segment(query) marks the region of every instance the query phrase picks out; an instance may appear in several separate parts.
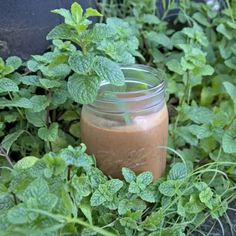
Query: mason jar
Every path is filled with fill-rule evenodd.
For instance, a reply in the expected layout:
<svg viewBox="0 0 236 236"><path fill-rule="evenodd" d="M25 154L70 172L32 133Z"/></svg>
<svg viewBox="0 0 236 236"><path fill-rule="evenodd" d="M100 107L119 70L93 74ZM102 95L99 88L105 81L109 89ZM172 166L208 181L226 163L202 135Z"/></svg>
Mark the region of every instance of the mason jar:
<svg viewBox="0 0 236 236"><path fill-rule="evenodd" d="M105 82L101 84L95 103L83 106L81 117L81 135L82 141L87 147L87 153L95 156L98 167L106 174L116 178L122 178L121 168L125 167L129 168L138 174L144 171L152 171L155 180L164 174L166 165L166 150L168 135L168 113L165 98L165 85L163 72L147 66L141 65L132 65L121 67L125 77L125 84L122 86L115 86Z"/></svg>

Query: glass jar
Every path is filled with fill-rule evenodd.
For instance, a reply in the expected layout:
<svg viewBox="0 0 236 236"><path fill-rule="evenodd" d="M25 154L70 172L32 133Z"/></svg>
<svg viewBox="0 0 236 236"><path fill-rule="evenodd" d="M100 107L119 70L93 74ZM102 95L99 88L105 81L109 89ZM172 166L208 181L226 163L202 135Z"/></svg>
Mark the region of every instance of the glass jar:
<svg viewBox="0 0 236 236"><path fill-rule="evenodd" d="M125 85L119 87L103 82L100 87L96 101L91 104L83 106L81 117L81 134L82 142L86 144L87 148L87 153L95 155L98 167L106 174L116 178L122 178L121 171L122 167L128 167L137 174L144 171L151 171L155 179L163 175L166 165L166 151L165 146L167 145L168 133L168 113L165 101L165 91L164 74L160 71L144 65L132 65L130 66L125 66L121 68L125 76Z"/></svg>

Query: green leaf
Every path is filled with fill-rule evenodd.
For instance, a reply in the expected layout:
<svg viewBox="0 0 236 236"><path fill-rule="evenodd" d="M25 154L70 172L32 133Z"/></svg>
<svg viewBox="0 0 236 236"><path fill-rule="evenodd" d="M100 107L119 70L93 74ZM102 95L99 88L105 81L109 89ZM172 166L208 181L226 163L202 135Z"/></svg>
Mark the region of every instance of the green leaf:
<svg viewBox="0 0 236 236"><path fill-rule="evenodd" d="M224 24L219 24L216 29L219 33L223 34L228 40L231 40L233 37L233 31L227 28L226 28Z"/></svg>
<svg viewBox="0 0 236 236"><path fill-rule="evenodd" d="M0 93L7 92L18 92L19 90L19 89L16 83L13 81L7 78L3 78L1 79L0 77Z"/></svg>
<svg viewBox="0 0 236 236"><path fill-rule="evenodd" d="M105 202L106 200L106 198L97 190L95 190L95 191L92 195L90 200L91 206L98 206Z"/></svg>
<svg viewBox="0 0 236 236"><path fill-rule="evenodd" d="M101 12L100 14L96 9L91 8L87 8L85 13L85 17L87 18L93 16L102 16Z"/></svg>
<svg viewBox="0 0 236 236"><path fill-rule="evenodd" d="M168 61L167 64L166 64L169 70L181 75L184 73L184 70L183 70L181 65L179 61L176 59L172 59Z"/></svg>
<svg viewBox="0 0 236 236"><path fill-rule="evenodd" d="M136 181L140 188L142 189L142 186L146 187L147 186L151 184L153 180L153 176L151 172L147 171L148 172L144 172L140 174L137 176L137 180Z"/></svg>
<svg viewBox="0 0 236 236"><path fill-rule="evenodd" d="M29 109L33 107L32 104L32 103L29 99L25 98L17 98L19 99L7 100L3 100L1 101L0 99L0 107L12 107L27 108Z"/></svg>
<svg viewBox="0 0 236 236"><path fill-rule="evenodd" d="M159 189L159 190L162 194L166 196L171 197L175 195L175 182L173 180L169 180L167 181L166 181L160 184Z"/></svg>
<svg viewBox="0 0 236 236"><path fill-rule="evenodd" d="M20 136L21 135L23 134L24 130L20 130L16 131L7 135L8 136L5 136L1 143L2 149L3 147L6 151L8 153L10 149L13 144Z"/></svg>
<svg viewBox="0 0 236 236"><path fill-rule="evenodd" d="M21 65L22 64L22 60L18 57L16 56L13 56L9 57L6 61L6 66L12 67L14 70L18 69Z"/></svg>
<svg viewBox="0 0 236 236"><path fill-rule="evenodd" d="M200 192L199 197L200 200L203 204L204 202L206 206L210 208L212 208L211 204L210 203L211 200L213 196L213 193L210 187L207 187L206 189Z"/></svg>
<svg viewBox="0 0 236 236"><path fill-rule="evenodd" d="M44 110L40 112L33 112L27 111L26 114L27 121L32 124L36 127L41 127L45 126L46 122L46 118L47 112Z"/></svg>
<svg viewBox="0 0 236 236"><path fill-rule="evenodd" d="M194 13L192 17L198 22L204 26L208 27L209 25L210 27L210 24L208 20L205 15L199 12L195 12L197 13Z"/></svg>
<svg viewBox="0 0 236 236"><path fill-rule="evenodd" d="M160 19L156 16L151 14L144 14L143 17L143 22L149 24L153 24L157 25L161 23Z"/></svg>
<svg viewBox="0 0 236 236"><path fill-rule="evenodd" d="M233 101L236 106L236 85L235 87L232 83L228 82L223 82L223 84L226 90L230 97Z"/></svg>
<svg viewBox="0 0 236 236"><path fill-rule="evenodd" d="M22 76L19 78L20 82L21 82L26 85L38 86L42 85L40 83L40 77L35 75L30 75L28 76Z"/></svg>
<svg viewBox="0 0 236 236"><path fill-rule="evenodd" d="M236 70L236 57L234 56L229 59L225 61L225 65L234 70Z"/></svg>
<svg viewBox="0 0 236 236"><path fill-rule="evenodd" d="M119 85L123 85L125 81L125 78L123 73L118 65L119 64L117 64L109 59L104 57L99 56L95 58L95 63L93 68L94 70L100 78L102 80L104 80L111 83L112 84L119 86Z"/></svg>
<svg viewBox="0 0 236 236"><path fill-rule="evenodd" d="M76 23L77 25L81 20L83 12L83 10L80 5L76 2L74 2L71 6L71 10L72 16L74 20Z"/></svg>
<svg viewBox="0 0 236 236"><path fill-rule="evenodd" d="M138 185L135 181L134 181L130 182L130 184L128 190L130 193L140 193L140 189Z"/></svg>
<svg viewBox="0 0 236 236"><path fill-rule="evenodd" d="M163 33L159 33L152 31L148 33L147 32L146 39L149 40L151 42L152 42L160 46L162 46L169 49L172 49L173 46L171 41L169 37L165 34Z"/></svg>
<svg viewBox="0 0 236 236"><path fill-rule="evenodd" d="M108 186L108 191L109 191L113 194L117 192L122 188L123 184L123 182L121 180L117 179L113 179L111 180L110 180L107 182Z"/></svg>
<svg viewBox="0 0 236 236"><path fill-rule="evenodd" d="M98 77L92 76L87 76L75 74L70 77L69 78L67 86L68 86L68 91L74 101L82 104L86 104L91 103L95 100L100 83L100 79Z"/></svg>
<svg viewBox="0 0 236 236"><path fill-rule="evenodd" d="M90 55L92 54L86 55L88 56L82 54L82 52L78 51L71 55L68 62L70 66L73 71L79 74L85 74L91 71L91 69L93 66L94 60L94 56Z"/></svg>
<svg viewBox="0 0 236 236"><path fill-rule="evenodd" d="M92 219L92 209L89 202L87 201L82 201L79 206L79 208L86 217L90 224L93 224Z"/></svg>
<svg viewBox="0 0 236 236"><path fill-rule="evenodd" d="M80 122L76 123L75 123L70 126L69 130L70 134L71 134L76 137L79 138L81 137L80 126Z"/></svg>
<svg viewBox="0 0 236 236"><path fill-rule="evenodd" d="M146 189L140 193L139 196L141 199L147 202L152 203L156 202L155 192L151 191L147 189Z"/></svg>
<svg viewBox="0 0 236 236"><path fill-rule="evenodd" d="M48 96L42 95L35 95L31 97L30 100L32 104L32 111L35 112L39 112L44 110L49 106L50 102L48 98L46 97Z"/></svg>
<svg viewBox="0 0 236 236"><path fill-rule="evenodd" d="M131 183L131 182L136 180L136 176L134 172L131 170L127 168L123 167L122 170L122 174L124 177L126 181L126 182Z"/></svg>
<svg viewBox="0 0 236 236"><path fill-rule="evenodd" d="M214 118L214 114L210 109L203 107L188 107L184 112L188 118L196 123L209 124Z"/></svg>
<svg viewBox="0 0 236 236"><path fill-rule="evenodd" d="M33 156L27 156L21 159L14 165L14 169L21 170L27 169L33 166L38 160L39 159Z"/></svg>
<svg viewBox="0 0 236 236"><path fill-rule="evenodd" d="M69 10L61 8L62 9L57 9L52 11L52 13L55 13L60 15L64 17L65 23L71 26L75 26L75 23ZM72 4L72 6L74 5L76 4Z"/></svg>
<svg viewBox="0 0 236 236"><path fill-rule="evenodd" d="M16 206L8 211L7 216L8 221L12 224L14 225L17 224L22 224L29 223L36 219L37 218L37 214L29 212L30 211L26 208L25 208L23 204L20 204Z"/></svg>
<svg viewBox="0 0 236 236"><path fill-rule="evenodd" d="M184 207L185 207L185 211L192 214L196 214L200 212L205 208L203 204L200 201L197 194L193 194L189 196L191 197L190 198L188 202L186 203Z"/></svg>
<svg viewBox="0 0 236 236"><path fill-rule="evenodd" d="M197 136L198 139L201 139L206 138L211 136L212 134L211 130L210 130L208 125L190 125L192 126L188 126L189 131L194 135Z"/></svg>
<svg viewBox="0 0 236 236"><path fill-rule="evenodd" d="M49 193L49 188L47 182L42 178L38 178L31 182L25 190L23 194L23 200L26 200L30 198L42 198Z"/></svg>
<svg viewBox="0 0 236 236"><path fill-rule="evenodd" d="M154 231L161 227L162 223L164 219L164 213L162 209L159 210L155 212L152 212L150 216L147 216L145 220L144 220L142 224L143 228L147 230Z"/></svg>
<svg viewBox="0 0 236 236"><path fill-rule="evenodd" d="M47 36L47 40L61 39L62 40L70 40L74 35L73 36L73 31L71 31L71 29L65 24L61 24L57 26L50 31ZM31 69L33 67L31 66L30 66ZM29 65L27 66L29 67ZM33 68L35 68L34 66Z"/></svg>
<svg viewBox="0 0 236 236"><path fill-rule="evenodd" d="M234 120L234 122L232 124L224 134L223 136L222 143L223 149L225 153L236 153L236 144L235 140L236 134L236 120Z"/></svg>
<svg viewBox="0 0 236 236"><path fill-rule="evenodd" d="M38 70L39 70L39 63L37 61L33 60L29 60L27 63L27 67L30 71L35 72Z"/></svg>
<svg viewBox="0 0 236 236"><path fill-rule="evenodd" d="M44 88L47 89L53 88L57 88L61 86L61 83L59 81L46 79L39 79L39 81Z"/></svg>
<svg viewBox="0 0 236 236"><path fill-rule="evenodd" d="M173 180L177 180L186 178L188 173L187 167L185 163L178 163L174 164L169 172L168 176L169 178L169 179Z"/></svg>
<svg viewBox="0 0 236 236"><path fill-rule="evenodd" d="M58 123L52 123L49 128L45 128L45 127L39 129L38 131L38 135L42 140L52 142L56 140L58 136Z"/></svg>
<svg viewBox="0 0 236 236"><path fill-rule="evenodd" d="M126 228L134 229L138 229L136 228L138 227L136 221L133 219L129 217L123 217L125 218L121 218L119 221L122 226Z"/></svg>
<svg viewBox="0 0 236 236"><path fill-rule="evenodd" d="M214 72L214 68L209 65L204 65L200 70L201 75L205 76L209 75L212 75Z"/></svg>

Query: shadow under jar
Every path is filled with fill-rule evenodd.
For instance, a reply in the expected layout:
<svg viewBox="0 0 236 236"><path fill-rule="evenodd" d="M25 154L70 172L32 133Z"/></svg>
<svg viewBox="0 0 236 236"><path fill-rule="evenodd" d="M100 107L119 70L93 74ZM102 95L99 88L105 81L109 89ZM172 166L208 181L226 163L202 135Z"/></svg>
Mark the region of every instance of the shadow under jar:
<svg viewBox="0 0 236 236"><path fill-rule="evenodd" d="M96 101L91 104L83 106L81 117L81 134L82 142L86 144L88 154L94 154L96 158L98 167L106 174L116 178L122 178L121 171L122 167L128 167L138 174L144 171L152 171L155 180L164 174L166 165L166 150L168 135L168 113L165 101L165 86L163 78L163 72L144 65L132 65L121 67L125 77L125 84L119 87L106 83L101 84Z"/></svg>

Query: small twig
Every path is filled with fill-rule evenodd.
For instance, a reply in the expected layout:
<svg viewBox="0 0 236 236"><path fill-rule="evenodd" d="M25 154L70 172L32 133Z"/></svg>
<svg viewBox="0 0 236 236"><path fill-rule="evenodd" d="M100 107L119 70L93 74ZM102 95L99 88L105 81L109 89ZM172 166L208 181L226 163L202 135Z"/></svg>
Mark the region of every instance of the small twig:
<svg viewBox="0 0 236 236"><path fill-rule="evenodd" d="M18 204L16 196L12 191L11 193L12 195L14 200L14 204L17 205Z"/></svg>
<svg viewBox="0 0 236 236"><path fill-rule="evenodd" d="M69 166L68 166L67 179L67 181L70 181L71 177L71 168L73 167Z"/></svg>

